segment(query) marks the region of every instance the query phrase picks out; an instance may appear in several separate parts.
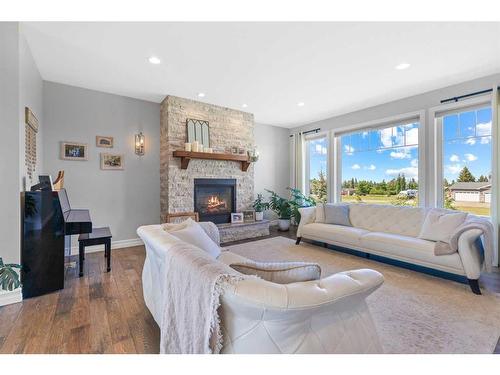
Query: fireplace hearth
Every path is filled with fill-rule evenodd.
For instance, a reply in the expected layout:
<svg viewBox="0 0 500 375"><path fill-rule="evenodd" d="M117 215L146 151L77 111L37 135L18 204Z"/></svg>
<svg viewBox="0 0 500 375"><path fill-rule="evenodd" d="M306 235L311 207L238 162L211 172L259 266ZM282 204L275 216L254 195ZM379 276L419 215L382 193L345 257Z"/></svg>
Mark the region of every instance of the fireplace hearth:
<svg viewBox="0 0 500 375"><path fill-rule="evenodd" d="M236 204L236 179L194 179L194 211L199 213L200 221L211 221L217 224L224 223L229 223L231 220L231 213L235 212Z"/></svg>

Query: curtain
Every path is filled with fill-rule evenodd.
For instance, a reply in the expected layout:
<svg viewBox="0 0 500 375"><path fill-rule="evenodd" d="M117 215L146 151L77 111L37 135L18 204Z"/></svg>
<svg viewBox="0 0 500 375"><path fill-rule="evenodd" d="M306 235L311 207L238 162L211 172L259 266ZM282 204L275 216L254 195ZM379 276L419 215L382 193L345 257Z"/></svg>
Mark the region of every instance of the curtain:
<svg viewBox="0 0 500 375"><path fill-rule="evenodd" d="M304 137L303 133L299 132L292 136L292 175L291 187L298 189L303 193L305 189L305 144Z"/></svg>

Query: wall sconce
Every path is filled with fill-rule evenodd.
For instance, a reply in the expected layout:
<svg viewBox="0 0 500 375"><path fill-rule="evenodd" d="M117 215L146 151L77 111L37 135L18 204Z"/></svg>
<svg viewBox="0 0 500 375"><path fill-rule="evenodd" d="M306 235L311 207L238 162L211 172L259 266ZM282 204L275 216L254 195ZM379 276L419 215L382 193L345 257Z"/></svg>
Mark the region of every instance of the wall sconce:
<svg viewBox="0 0 500 375"><path fill-rule="evenodd" d="M140 133L135 135L135 154L142 156L145 152L145 137L141 131Z"/></svg>

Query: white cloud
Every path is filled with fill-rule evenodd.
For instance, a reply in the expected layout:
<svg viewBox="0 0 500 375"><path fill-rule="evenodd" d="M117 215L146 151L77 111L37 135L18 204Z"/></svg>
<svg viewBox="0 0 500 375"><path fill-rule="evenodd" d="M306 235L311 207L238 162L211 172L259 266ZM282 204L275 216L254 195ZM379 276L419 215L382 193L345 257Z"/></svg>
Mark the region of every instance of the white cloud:
<svg viewBox="0 0 500 375"><path fill-rule="evenodd" d="M467 161L471 162L477 160L478 158L478 157L472 154L468 153L467 153L463 155L465 156L463 157L465 157Z"/></svg>
<svg viewBox="0 0 500 375"><path fill-rule="evenodd" d="M486 136L491 135L491 128L492 124L491 121L487 123L480 123L476 124L476 135L479 136Z"/></svg>
<svg viewBox="0 0 500 375"><path fill-rule="evenodd" d="M352 147L353 146L347 145L346 144L344 148L346 153L350 155L351 154L356 150Z"/></svg>
<svg viewBox="0 0 500 375"><path fill-rule="evenodd" d="M394 159L400 159L411 158L411 154L410 149L406 148L399 148L401 149L396 149L390 153L390 157Z"/></svg>
<svg viewBox="0 0 500 375"><path fill-rule="evenodd" d="M392 128L386 128L380 130L380 139L383 146L384 147L391 147L392 145Z"/></svg>
<svg viewBox="0 0 500 375"><path fill-rule="evenodd" d="M410 163L412 167L418 167L418 159L412 159Z"/></svg>
<svg viewBox="0 0 500 375"><path fill-rule="evenodd" d="M454 154L452 154L449 159L452 162L458 162L460 161L460 157L458 155Z"/></svg>
<svg viewBox="0 0 500 375"><path fill-rule="evenodd" d="M406 177L411 178L415 178L415 180L418 176L418 167L403 167L405 168L395 169L387 169L385 173L390 176L396 176L400 174L404 174L405 176Z"/></svg>
<svg viewBox="0 0 500 375"><path fill-rule="evenodd" d="M375 170L376 168L376 166L372 164L369 166L368 166L363 167L368 170Z"/></svg>
<svg viewBox="0 0 500 375"><path fill-rule="evenodd" d="M351 168L355 170L357 170L361 168L359 164L353 164Z"/></svg>
<svg viewBox="0 0 500 375"><path fill-rule="evenodd" d="M455 164L451 165L446 165L445 167L449 173L454 174L458 174L462 168L460 164Z"/></svg>
<svg viewBox="0 0 500 375"><path fill-rule="evenodd" d="M465 144L470 145L475 145L476 141L476 139L474 138L468 138L465 142Z"/></svg>
<svg viewBox="0 0 500 375"><path fill-rule="evenodd" d="M322 155L326 155L327 153L327 149L326 147L321 145L322 144L317 144L315 145L314 154Z"/></svg>
<svg viewBox="0 0 500 375"><path fill-rule="evenodd" d="M489 144L491 140L491 137L482 137L480 140L480 144Z"/></svg>
<svg viewBox="0 0 500 375"><path fill-rule="evenodd" d="M406 144L410 145L414 145L418 144L418 128L416 127L406 131Z"/></svg>

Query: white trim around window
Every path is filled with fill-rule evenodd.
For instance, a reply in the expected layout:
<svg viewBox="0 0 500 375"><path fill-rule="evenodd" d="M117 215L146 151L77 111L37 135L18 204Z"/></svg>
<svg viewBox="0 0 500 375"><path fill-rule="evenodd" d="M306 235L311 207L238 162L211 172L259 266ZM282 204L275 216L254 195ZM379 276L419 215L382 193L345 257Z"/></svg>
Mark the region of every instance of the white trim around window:
<svg viewBox="0 0 500 375"><path fill-rule="evenodd" d="M426 190L426 186L427 178L425 173L426 169L424 166L427 161L426 142L427 127L426 114L425 110L421 110L369 121L334 129L331 136L334 140L333 145L333 153L335 157L333 161L334 167L333 176L335 176L332 182L335 187L333 202L341 202L342 176L342 172L341 168L342 162L341 136L346 134L353 133L368 129L372 129L383 128L397 125L405 122L414 121L419 122L418 141L418 157L419 161L418 166L419 202L419 206L424 207L427 201Z"/></svg>
<svg viewBox="0 0 500 375"><path fill-rule="evenodd" d="M443 199L443 149L442 126L442 118L447 115L464 111L476 109L485 106L493 106L491 93L486 95L457 102L436 106L429 109L429 123L434 127L431 130L432 138L429 143L432 143L432 155L429 156L434 162L429 166L432 170L432 181L429 187L432 192L433 198L429 205L431 207L443 207L444 204ZM492 136L492 149L494 149L496 142L496 137L493 130ZM496 170L492 164L492 180L495 181L496 175ZM492 156L492 161L494 161L494 152ZM494 204L492 201L491 205L492 209Z"/></svg>
<svg viewBox="0 0 500 375"><path fill-rule="evenodd" d="M327 163L325 173L326 173L327 187L327 199L330 203L331 190L330 183L330 175L331 155L332 153L330 145L330 138L329 136L330 132L324 131L311 134L305 135L305 170L304 193L307 197L309 195L310 187L310 148L308 142L319 139L326 139L327 143L327 148L326 161Z"/></svg>

